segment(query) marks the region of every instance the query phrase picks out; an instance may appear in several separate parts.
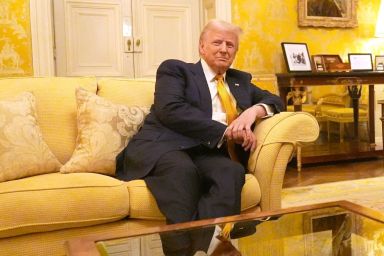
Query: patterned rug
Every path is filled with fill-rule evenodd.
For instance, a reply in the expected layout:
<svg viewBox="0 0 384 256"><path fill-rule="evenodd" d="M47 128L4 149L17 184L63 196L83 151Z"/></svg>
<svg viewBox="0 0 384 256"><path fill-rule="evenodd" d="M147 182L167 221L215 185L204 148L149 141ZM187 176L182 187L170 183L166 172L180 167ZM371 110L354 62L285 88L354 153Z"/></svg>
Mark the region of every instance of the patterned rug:
<svg viewBox="0 0 384 256"><path fill-rule="evenodd" d="M348 181L336 182L308 186L289 188L283 189L282 196L282 207L285 208L295 206L341 200L346 200L374 209L384 212L384 177L374 177L376 178L371 178Z"/></svg>

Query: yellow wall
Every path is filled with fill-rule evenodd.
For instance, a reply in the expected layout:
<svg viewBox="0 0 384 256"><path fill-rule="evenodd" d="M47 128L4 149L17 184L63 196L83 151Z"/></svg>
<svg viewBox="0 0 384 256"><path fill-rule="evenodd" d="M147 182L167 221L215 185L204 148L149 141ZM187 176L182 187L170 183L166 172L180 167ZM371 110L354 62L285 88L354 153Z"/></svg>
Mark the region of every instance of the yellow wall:
<svg viewBox="0 0 384 256"><path fill-rule="evenodd" d="M322 28L298 27L297 14L297 0L281 0L277 1L263 0L232 0L232 22L243 28L244 32L241 42L235 65L239 69L245 70L254 74L265 74L285 72L286 68L280 43L283 42L300 42L307 43L310 55L319 54L339 54L345 62L348 60L348 53L363 52L369 52L375 55L384 55L384 39L374 38L375 25L380 2L380 0L359 0L357 12L358 20L358 28Z"/></svg>
<svg viewBox="0 0 384 256"><path fill-rule="evenodd" d="M32 59L31 36L30 27L29 4L29 0L0 0L0 76L28 76L33 74Z"/></svg>

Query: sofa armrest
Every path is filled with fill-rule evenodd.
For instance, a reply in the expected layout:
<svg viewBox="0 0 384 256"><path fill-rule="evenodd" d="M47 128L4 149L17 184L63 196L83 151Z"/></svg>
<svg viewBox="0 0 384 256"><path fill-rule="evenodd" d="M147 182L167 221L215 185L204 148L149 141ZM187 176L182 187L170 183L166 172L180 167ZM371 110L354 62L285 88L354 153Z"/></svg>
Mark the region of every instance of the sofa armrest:
<svg viewBox="0 0 384 256"><path fill-rule="evenodd" d="M281 196L283 181L287 165L298 143L311 142L315 141L319 134L319 126L317 121L311 114L303 112L282 112L267 119L262 119L256 126L254 130L257 140L257 148L250 156L248 163L248 171L255 175L259 183L261 191L261 201L260 206L262 211L271 210L281 208Z"/></svg>

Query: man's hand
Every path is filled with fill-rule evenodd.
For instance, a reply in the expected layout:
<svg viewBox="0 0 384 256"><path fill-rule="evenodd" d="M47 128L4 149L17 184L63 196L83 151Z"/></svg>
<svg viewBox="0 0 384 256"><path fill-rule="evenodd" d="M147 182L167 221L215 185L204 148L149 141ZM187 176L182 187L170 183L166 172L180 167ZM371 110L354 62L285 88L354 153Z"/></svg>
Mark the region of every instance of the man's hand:
<svg viewBox="0 0 384 256"><path fill-rule="evenodd" d="M242 144L242 146L245 151L249 150L254 151L256 148L257 143L256 142L256 138L251 129L252 124L255 122L257 117L261 117L266 116L266 112L263 106L252 106L244 111L244 112L229 125L226 131L225 136L227 140L232 140L238 144Z"/></svg>

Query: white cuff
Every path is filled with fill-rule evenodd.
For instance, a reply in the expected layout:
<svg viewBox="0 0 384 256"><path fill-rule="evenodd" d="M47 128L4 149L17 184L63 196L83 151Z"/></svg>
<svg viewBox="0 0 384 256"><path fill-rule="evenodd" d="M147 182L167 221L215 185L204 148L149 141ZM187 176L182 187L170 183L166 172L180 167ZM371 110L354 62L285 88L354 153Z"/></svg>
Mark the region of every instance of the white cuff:
<svg viewBox="0 0 384 256"><path fill-rule="evenodd" d="M266 116L260 118L266 118L270 117L274 115L274 112L271 106L268 105L263 103L258 103L260 104L256 104L256 106L260 106L264 107L265 110L267 114Z"/></svg>

